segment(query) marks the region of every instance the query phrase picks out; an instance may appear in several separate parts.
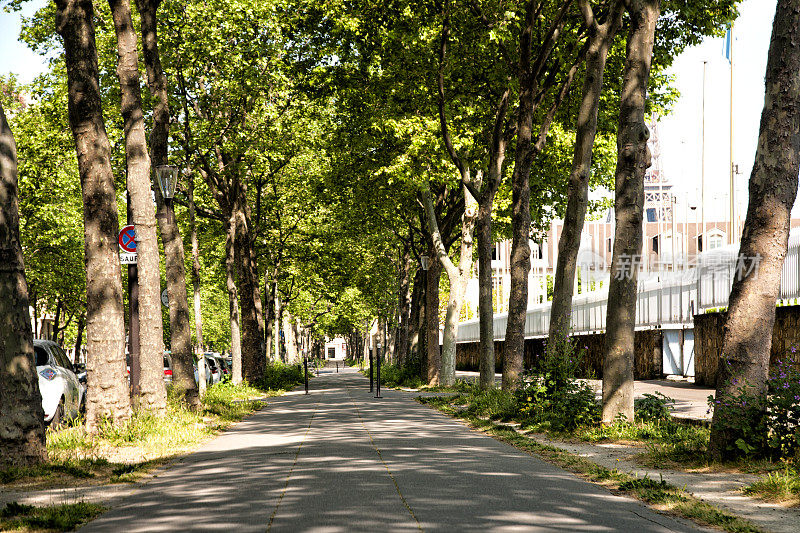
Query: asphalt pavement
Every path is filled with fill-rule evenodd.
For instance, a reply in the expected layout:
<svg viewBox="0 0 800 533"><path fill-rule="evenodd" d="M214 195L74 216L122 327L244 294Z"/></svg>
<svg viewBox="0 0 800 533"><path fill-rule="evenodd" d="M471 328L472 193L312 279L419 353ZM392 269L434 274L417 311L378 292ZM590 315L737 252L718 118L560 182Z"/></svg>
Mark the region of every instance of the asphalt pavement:
<svg viewBox="0 0 800 533"><path fill-rule="evenodd" d="M311 381L311 393L294 392L271 400L268 406L148 481L108 512L81 529L85 532L230 531L320 532L382 531L608 531L657 532L698 530L692 523L657 513L637 501L619 496L483 434L412 400L418 394L384 389L380 400L369 393L369 381L348 368L337 373L329 369Z"/></svg>

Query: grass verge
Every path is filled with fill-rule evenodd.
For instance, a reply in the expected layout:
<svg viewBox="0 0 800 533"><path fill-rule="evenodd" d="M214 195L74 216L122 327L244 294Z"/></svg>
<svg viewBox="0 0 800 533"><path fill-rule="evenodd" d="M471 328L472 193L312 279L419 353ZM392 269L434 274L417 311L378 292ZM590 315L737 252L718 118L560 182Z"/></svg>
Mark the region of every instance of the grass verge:
<svg viewBox="0 0 800 533"><path fill-rule="evenodd" d="M269 367L264 378L255 387L246 384L234 385L229 382L218 383L208 388L200 411L190 411L170 391L166 413L162 416L146 411L137 411L127 423L121 425L101 424L98 435L88 435L79 419L57 430L47 429L48 463L32 467L13 467L0 470L0 483L16 490L33 490L65 486L97 485L112 482L135 482L159 466L198 446L234 423L241 420L262 407L267 397L278 395L302 383L302 374L296 366L274 364Z"/></svg>
<svg viewBox="0 0 800 533"><path fill-rule="evenodd" d="M72 531L81 525L91 520L106 510L103 506L84 502L73 504L67 504L43 507L38 507L10 502L0 512L0 531L31 532L51 532Z"/></svg>
<svg viewBox="0 0 800 533"><path fill-rule="evenodd" d="M782 470L768 473L756 482L744 488L743 492L748 495L770 502L780 503L792 507L800 506L800 474L792 468L787 466Z"/></svg>
<svg viewBox="0 0 800 533"><path fill-rule="evenodd" d="M482 418L473 414L467 414L466 406L454 407L457 396L448 398L418 398L419 402L433 407L451 416L459 418L472 427L527 453L534 454L551 463L593 482L604 486L616 493L626 494L649 504L657 510L690 519L702 525L717 527L732 533L758 533L764 531L748 521L721 510L696 498L679 488L667 483L662 479L658 481L648 478L639 478L616 470L612 470L558 448L541 444L520 433L515 429L504 424Z"/></svg>

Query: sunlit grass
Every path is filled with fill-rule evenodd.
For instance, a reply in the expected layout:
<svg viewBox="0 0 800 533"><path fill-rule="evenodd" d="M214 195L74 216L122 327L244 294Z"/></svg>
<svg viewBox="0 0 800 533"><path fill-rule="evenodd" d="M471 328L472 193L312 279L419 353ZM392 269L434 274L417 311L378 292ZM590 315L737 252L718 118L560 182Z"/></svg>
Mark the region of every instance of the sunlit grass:
<svg viewBox="0 0 800 533"><path fill-rule="evenodd" d="M91 520L107 509L101 505L83 502L78 503L41 507L29 505L22 505L12 501L0 510L0 531L31 532L52 532L73 531L79 526Z"/></svg>
<svg viewBox="0 0 800 533"><path fill-rule="evenodd" d="M743 493L771 502L781 502L793 506L800 506L800 475L797 470L787 466L782 470L769 473L743 489Z"/></svg>

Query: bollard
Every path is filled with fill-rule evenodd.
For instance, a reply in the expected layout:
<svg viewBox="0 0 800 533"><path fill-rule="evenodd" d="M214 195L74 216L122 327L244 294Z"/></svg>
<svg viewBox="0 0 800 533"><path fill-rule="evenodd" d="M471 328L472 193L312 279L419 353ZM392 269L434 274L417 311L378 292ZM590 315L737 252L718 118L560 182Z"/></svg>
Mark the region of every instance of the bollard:
<svg viewBox="0 0 800 533"><path fill-rule="evenodd" d="M377 364L376 387L377 392L375 398L382 398L380 391L380 387L381 383L380 379L381 357L380 350L381 346L380 342L377 346L376 359L377 357Z"/></svg>
<svg viewBox="0 0 800 533"><path fill-rule="evenodd" d="M369 365L370 387L370 393L372 393L374 389L373 368L373 357L372 350L370 350L369 353Z"/></svg>
<svg viewBox="0 0 800 533"><path fill-rule="evenodd" d="M306 355L304 358L304 376L305 394L308 394L308 360Z"/></svg>
<svg viewBox="0 0 800 533"><path fill-rule="evenodd" d="M340 372L339 371L338 360L336 363L336 373Z"/></svg>

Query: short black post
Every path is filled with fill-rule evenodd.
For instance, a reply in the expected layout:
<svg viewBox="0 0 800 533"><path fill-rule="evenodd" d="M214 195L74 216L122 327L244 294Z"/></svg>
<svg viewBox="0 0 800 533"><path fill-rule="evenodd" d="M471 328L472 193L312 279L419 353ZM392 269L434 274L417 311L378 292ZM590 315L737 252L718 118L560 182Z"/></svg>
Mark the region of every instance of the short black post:
<svg viewBox="0 0 800 533"><path fill-rule="evenodd" d="M308 360L307 355L304 355L304 378L305 390L305 394L308 394Z"/></svg>
<svg viewBox="0 0 800 533"><path fill-rule="evenodd" d="M369 365L370 387L370 393L372 393L374 389L373 367L373 356L372 349L370 349L369 352Z"/></svg>
<svg viewBox="0 0 800 533"><path fill-rule="evenodd" d="M376 388L377 392L375 398L382 398L380 391L381 382L380 378L381 358L381 352L380 354L381 345L377 343L377 350L376 354L377 362Z"/></svg>
<svg viewBox="0 0 800 533"><path fill-rule="evenodd" d="M339 371L338 360L336 363L336 373L340 372Z"/></svg>

